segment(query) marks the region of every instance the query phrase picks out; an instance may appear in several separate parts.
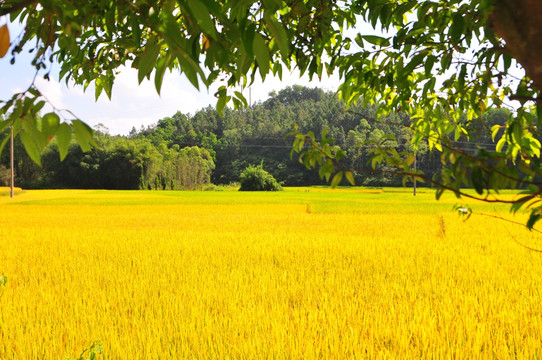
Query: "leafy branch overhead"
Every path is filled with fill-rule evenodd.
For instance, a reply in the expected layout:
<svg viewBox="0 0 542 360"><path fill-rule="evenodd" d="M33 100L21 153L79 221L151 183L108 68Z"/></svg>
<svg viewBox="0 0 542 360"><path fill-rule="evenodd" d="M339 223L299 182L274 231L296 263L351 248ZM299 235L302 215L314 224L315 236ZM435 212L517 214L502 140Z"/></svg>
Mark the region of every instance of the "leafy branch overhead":
<svg viewBox="0 0 542 360"><path fill-rule="evenodd" d="M296 69L312 78L337 72L341 77L340 96L348 104L361 100L379 105L379 115L397 111L410 114L414 152L421 141L442 152L443 169L434 181L442 189L450 189L460 196L462 187L472 186L483 199L505 187L520 186L527 189L526 198L536 197L541 193L540 144L538 131L542 117L538 90L542 85L542 30L539 25L542 18L542 3L531 0L422 1L418 0L335 0L323 2L319 0L218 0L56 1L2 0L0 15L9 15L12 20L19 19L26 25L23 33L16 37L11 52L13 63L21 51L30 48L33 54L32 65L47 77L54 61L60 65L59 77L68 83L94 87L96 98L103 92L110 98L116 75L122 65L137 68L139 81L152 79L159 93L166 70L181 73L198 89L222 80L224 84L217 91L217 108L220 113L230 101L235 108L246 106L248 101L234 87L251 85L257 77L279 76ZM58 124L54 115L48 115L45 126L38 116L42 99L32 87L1 104L2 127L13 125L31 157L37 161L44 145L53 139L66 143L68 118ZM515 108L507 122L491 130L498 145L494 151L465 152L453 146L454 142L470 139L469 123L481 119L488 108L507 106L513 101ZM376 147L374 164L383 161L392 166L402 165L413 156L391 153L383 147ZM72 122L70 128L84 148L92 144L91 132L79 122ZM308 165L324 166L324 177L329 166L327 161L312 163ZM534 206L532 219L536 219L541 209ZM343 170L333 183L341 176L351 177ZM338 149L332 156L342 155Z"/></svg>
<svg viewBox="0 0 542 360"><path fill-rule="evenodd" d="M217 91L219 112L231 100L236 108L248 105L245 97L238 91L230 93L226 87L238 84L249 85L258 76L264 78L270 73L281 76L284 65L289 70L293 59L306 70L322 75L321 59L324 53L337 53L344 40L339 29L334 29L332 18L341 23L352 15L339 9L338 4L323 6L317 1L307 4L299 4L292 13L279 1L266 1L259 3L232 1L219 2L209 1L104 1L96 2L74 1L27 1L7 0L1 2L0 15L9 15L12 21L18 19L24 23L25 29L12 46L12 63L16 61L18 54L29 47L33 54L32 65L39 71L45 71L47 79L53 61L60 65L59 77L68 83L81 85L86 89L90 84L94 85L96 99L103 91L110 98L118 68L124 64L137 69L139 81L153 77L157 92L160 91L165 71L177 71L185 75L195 87L208 86L220 77L227 77L226 84ZM43 148L42 142L36 134L21 125L30 122L36 123L42 99L29 90L35 90L32 83L29 89L1 103L0 113L8 125L14 124L17 133L23 134L26 151L37 161ZM88 142L87 132L74 123L72 129L78 141L82 140L85 148ZM318 49L306 49L314 35L324 38ZM23 108L26 118L20 124L16 123L21 103L28 99L27 106ZM353 24L353 18L349 18L348 23ZM331 39L335 45L326 44Z"/></svg>

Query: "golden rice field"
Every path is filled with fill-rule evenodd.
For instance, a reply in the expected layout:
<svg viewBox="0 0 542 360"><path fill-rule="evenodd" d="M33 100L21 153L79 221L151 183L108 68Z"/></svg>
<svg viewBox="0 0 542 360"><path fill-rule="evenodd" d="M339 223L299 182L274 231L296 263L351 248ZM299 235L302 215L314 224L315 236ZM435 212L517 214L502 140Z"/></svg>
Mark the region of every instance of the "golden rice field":
<svg viewBox="0 0 542 360"><path fill-rule="evenodd" d="M103 352L97 359L532 359L542 358L542 254L527 250L514 241L542 248L541 238L519 226L475 214L466 223L451 209L456 200L450 196L437 203L431 190L414 197L400 188L399 192L366 190L288 189L281 193L81 191L25 191L12 198L0 196L0 273L8 279L0 298L0 359L74 359L95 341L101 341ZM510 217L506 207L481 204L474 209L487 213ZM525 221L519 214L514 220Z"/></svg>

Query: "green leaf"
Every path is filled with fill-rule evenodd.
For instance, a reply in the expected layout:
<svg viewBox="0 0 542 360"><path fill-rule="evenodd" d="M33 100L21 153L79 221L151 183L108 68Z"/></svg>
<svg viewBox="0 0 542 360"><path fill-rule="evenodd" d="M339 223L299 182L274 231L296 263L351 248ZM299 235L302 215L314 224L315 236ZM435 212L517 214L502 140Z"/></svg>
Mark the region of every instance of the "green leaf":
<svg viewBox="0 0 542 360"><path fill-rule="evenodd" d="M139 58L138 65L138 81L140 85L144 78L148 76L156 65L157 59L161 48L160 44L156 42L154 37L148 38L148 43L143 54Z"/></svg>
<svg viewBox="0 0 542 360"><path fill-rule="evenodd" d="M22 130L19 134L21 141L22 142L25 149L30 158L37 164L41 166L41 157L38 148L33 140L30 135L26 132Z"/></svg>
<svg viewBox="0 0 542 360"><path fill-rule="evenodd" d="M506 140L504 136L498 141L498 142L496 146L496 152L501 152L505 144L506 144Z"/></svg>
<svg viewBox="0 0 542 360"><path fill-rule="evenodd" d="M26 132L28 136L32 139L38 150L40 152L45 148L46 144L46 140L42 133L37 129L36 124L37 119L33 118L25 117L23 121L23 132Z"/></svg>
<svg viewBox="0 0 542 360"><path fill-rule="evenodd" d="M328 160L320 167L319 172L319 176L322 180L325 177L328 182L333 170L333 165L332 161Z"/></svg>
<svg viewBox="0 0 542 360"><path fill-rule="evenodd" d="M523 136L523 132L520 124L516 123L515 123L511 125L512 129L512 137L515 141L516 144L520 144L522 140Z"/></svg>
<svg viewBox="0 0 542 360"><path fill-rule="evenodd" d="M133 43L137 46L139 46L141 39L141 31L139 19L136 17L132 17L131 22L131 34L133 41Z"/></svg>
<svg viewBox="0 0 542 360"><path fill-rule="evenodd" d="M9 127L11 125L11 121L9 120L2 120L4 121L0 121L0 133L5 129Z"/></svg>
<svg viewBox="0 0 542 360"><path fill-rule="evenodd" d="M339 185L343 177L343 172L341 171L337 173L336 173L333 178L331 182L331 187L334 188Z"/></svg>
<svg viewBox="0 0 542 360"><path fill-rule="evenodd" d="M0 144L0 154L1 154L5 146L10 139L11 138L11 134L9 132L8 135L4 138Z"/></svg>
<svg viewBox="0 0 542 360"><path fill-rule="evenodd" d="M529 230L533 230L532 229L536 223L540 220L541 215L540 214L540 210L539 208L537 209L533 209L530 214L529 218L526 225Z"/></svg>
<svg viewBox="0 0 542 360"><path fill-rule="evenodd" d="M66 123L61 123L56 130L56 134L57 144L61 161L64 160L68 152L68 149L71 142L72 136L72 131L70 126Z"/></svg>
<svg viewBox="0 0 542 360"><path fill-rule="evenodd" d="M216 109L217 107L217 113L221 116L225 115L224 114L224 112L223 112L228 102L230 101L231 97L229 96L223 95L225 96L220 96L217 102Z"/></svg>
<svg viewBox="0 0 542 360"><path fill-rule="evenodd" d="M98 77L95 81L95 99L96 101L100 98L99 97L103 90L103 82L102 78Z"/></svg>
<svg viewBox="0 0 542 360"><path fill-rule="evenodd" d="M207 85L205 75L201 69L197 61L189 56L188 51L192 46L188 44L178 24L172 14L166 11L161 12L162 18L162 23L159 30L169 46L169 51L173 52L173 53L179 62L181 70L196 89L199 89L198 73L202 79Z"/></svg>
<svg viewBox="0 0 542 360"><path fill-rule="evenodd" d="M239 100L243 103L244 107L247 107L248 105L248 103L245 97L242 93L238 91L234 91L234 93Z"/></svg>
<svg viewBox="0 0 542 360"><path fill-rule="evenodd" d="M512 57L508 54L503 52L502 54L504 70L506 71L510 68L512 61Z"/></svg>
<svg viewBox="0 0 542 360"><path fill-rule="evenodd" d="M354 177L352 171L345 171L344 174L349 182L352 186L355 186L355 182Z"/></svg>
<svg viewBox="0 0 542 360"><path fill-rule="evenodd" d="M479 195L482 195L484 190L483 173L482 169L479 167L477 167L473 169L471 177L471 180L474 188Z"/></svg>
<svg viewBox="0 0 542 360"><path fill-rule="evenodd" d="M246 51L251 58L254 57L254 52L253 47L255 34L257 33L257 28L255 24L251 23L243 33L242 38L243 36L243 44L245 48Z"/></svg>
<svg viewBox="0 0 542 360"><path fill-rule="evenodd" d="M288 38L286 32L282 26L277 20L272 17L267 13L265 13L264 18L268 28L273 36L281 52L283 57L287 57L290 51Z"/></svg>
<svg viewBox="0 0 542 360"><path fill-rule="evenodd" d="M437 60L436 56L432 55L428 55L425 61L424 67L426 76L431 76L432 74L431 72L434 65Z"/></svg>
<svg viewBox="0 0 542 360"><path fill-rule="evenodd" d="M267 73L269 72L270 60L269 50L263 38L260 34L256 33L254 37L253 45L253 49L255 54L256 59L262 79L263 81L265 78Z"/></svg>
<svg viewBox="0 0 542 360"><path fill-rule="evenodd" d="M83 122L79 120L72 120L73 130L76 139L79 145L84 152L91 150L91 145L98 146L93 138L93 131L88 125Z"/></svg>
<svg viewBox="0 0 542 360"><path fill-rule="evenodd" d="M422 63L426 56L426 54L424 53L418 53L417 56L416 54L404 69L403 71L405 75L408 75L413 72L416 67Z"/></svg>
<svg viewBox="0 0 542 360"><path fill-rule="evenodd" d="M501 125L497 125L499 124L492 126L491 130L492 136L491 134L492 138L492 141L495 141L495 138L498 132L501 128Z"/></svg>
<svg viewBox="0 0 542 360"><path fill-rule="evenodd" d="M296 152L298 152L298 153L302 151L305 144L305 139L303 138L299 138L301 139L296 139Z"/></svg>
<svg viewBox="0 0 542 360"><path fill-rule="evenodd" d="M363 36L361 34L357 34L356 38L355 36L355 41L358 46L362 48L364 48Z"/></svg>
<svg viewBox="0 0 542 360"><path fill-rule="evenodd" d="M437 188L435 193L436 197L436 200L439 200L445 191L445 189L443 188Z"/></svg>
<svg viewBox="0 0 542 360"><path fill-rule="evenodd" d="M390 46L390 42L389 39L382 37L374 35L363 35L361 38L366 41L374 45L384 47Z"/></svg>
<svg viewBox="0 0 542 360"><path fill-rule="evenodd" d="M465 21L463 17L463 14L458 12L453 16L452 20L452 24L449 31L449 37L450 35L452 41L455 45L459 45L460 40L461 42L461 37L463 34L465 27Z"/></svg>
<svg viewBox="0 0 542 360"><path fill-rule="evenodd" d="M446 52L441 58L441 66L442 70L447 70L450 66L453 59L453 54L450 50L450 52Z"/></svg>
<svg viewBox="0 0 542 360"><path fill-rule="evenodd" d="M171 60L171 55L168 51L168 54L159 58L158 59L156 63L155 79L155 87L157 91L158 94L160 94L163 80L165 72Z"/></svg>
<svg viewBox="0 0 542 360"><path fill-rule="evenodd" d="M206 34L213 38L216 38L216 29L207 7L205 4L198 0L190 0L186 2L190 10L194 16L197 23L204 30Z"/></svg>
<svg viewBox="0 0 542 360"><path fill-rule="evenodd" d="M109 100L111 100L112 94L112 90L114 79L114 77L111 71L108 71L108 73L103 79L103 87Z"/></svg>
<svg viewBox="0 0 542 360"><path fill-rule="evenodd" d="M272 13L276 12L279 8L280 1L274 0L264 0L262 1L267 11Z"/></svg>
<svg viewBox="0 0 542 360"><path fill-rule="evenodd" d="M56 130L60 123L60 119L58 115L53 112L45 114L42 118L42 133L47 136L54 135Z"/></svg>
<svg viewBox="0 0 542 360"><path fill-rule="evenodd" d="M177 57L181 66L181 69L187 78L195 88L199 90L199 83L197 75L201 70L197 64L187 55L184 53Z"/></svg>
<svg viewBox="0 0 542 360"><path fill-rule="evenodd" d="M40 101L34 105L34 107L33 112L35 113L39 113L41 109L42 109L45 104L45 101Z"/></svg>
<svg viewBox="0 0 542 360"><path fill-rule="evenodd" d="M459 126L457 126L456 128L455 126L454 135L454 141L458 141L461 135L461 130Z"/></svg>

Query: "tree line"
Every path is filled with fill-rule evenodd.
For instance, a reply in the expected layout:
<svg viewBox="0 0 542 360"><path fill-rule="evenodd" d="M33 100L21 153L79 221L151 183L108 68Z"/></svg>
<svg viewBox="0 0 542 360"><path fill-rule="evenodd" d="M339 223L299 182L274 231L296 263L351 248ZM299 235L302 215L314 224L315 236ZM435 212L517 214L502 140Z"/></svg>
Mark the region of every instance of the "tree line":
<svg viewBox="0 0 542 360"><path fill-rule="evenodd" d="M189 190L202 188L210 183L210 175L215 165L209 151L195 146L181 148L177 145L169 146L155 146L147 139L130 139L120 136L112 136L96 130L95 137L99 147L94 147L89 151L83 152L78 144L72 143L64 160L60 161L57 144L53 143L47 147L42 156L42 167L32 161L25 151L19 137L14 140L14 156L15 184L24 188L66 188L89 189L120 189ZM9 165L9 152L5 148L0 159L0 185L8 185L10 176L6 170Z"/></svg>
<svg viewBox="0 0 542 360"><path fill-rule="evenodd" d="M341 160L343 167L356 170L355 179L357 185L372 186L401 186L402 178L392 174L394 168L380 163L374 170L370 161L376 147L381 145L399 152L412 150L411 118L405 113L394 113L384 116L377 116L377 107L364 105L360 102L347 108L334 92L300 86L292 86L271 94L267 100L255 104L243 110L226 109L221 117L213 107L204 108L191 115L178 112L172 116L160 120L155 124L139 131L133 128L129 135L129 139L148 139L156 146L196 146L208 149L217 163L210 180L216 184L226 184L238 181L240 173L248 166L258 164L263 160L263 167L285 186L302 186L327 184L317 170L309 170L299 162L296 154L291 154L293 137L287 135L297 127L301 133L311 131L318 136L327 128L327 136L334 139L336 144L346 151L346 157ZM511 113L504 108L486 111L483 119L466 120L466 116L461 118L470 132L470 140L462 142L457 140L456 146L467 151L474 152L481 148L495 150L490 129L493 124L504 124ZM426 140L418 144L416 167L430 177L441 167L440 152L430 152Z"/></svg>

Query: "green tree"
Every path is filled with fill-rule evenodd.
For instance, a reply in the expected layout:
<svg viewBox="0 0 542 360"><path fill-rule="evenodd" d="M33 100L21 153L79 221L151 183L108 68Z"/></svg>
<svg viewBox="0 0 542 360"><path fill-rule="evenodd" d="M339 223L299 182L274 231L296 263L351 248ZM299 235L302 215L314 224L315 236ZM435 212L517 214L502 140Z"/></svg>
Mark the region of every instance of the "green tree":
<svg viewBox="0 0 542 360"><path fill-rule="evenodd" d="M0 186L9 186L10 182L10 170L3 165L0 165Z"/></svg>
<svg viewBox="0 0 542 360"><path fill-rule="evenodd" d="M282 187L276 180L272 175L263 169L263 161L258 165L250 165L246 168L243 171L240 175L240 185L239 191L283 191Z"/></svg>
<svg viewBox="0 0 542 360"><path fill-rule="evenodd" d="M513 201L514 210L542 194L539 131L542 115L538 99L542 81L540 21L542 17L542 3L531 0L422 1L418 0L302 0L241 0L79 1L2 0L0 14L23 20L26 28L12 49L13 61L26 44L34 47L33 64L37 70L49 71L51 60L60 63L60 78L85 86L93 83L98 97L104 91L110 98L117 67L131 63L138 71L139 81L152 76L159 92L165 70L179 69L197 89L225 77L227 83L219 88L217 108L221 114L230 100L236 108L246 105L246 99L233 86L252 84L256 76L281 75L284 69L296 68L314 78L337 71L343 80L338 92L348 104L360 99L379 105L377 116L396 111L411 114L414 150L423 141L442 152L443 169L433 178L409 170L414 157L380 145L372 155L375 166L385 162L398 174L431 182L439 186L439 195L445 190L488 201L504 201L490 197L499 188L522 186L529 190L524 197ZM85 151L93 144L92 130L77 120L60 119L57 113L44 114L44 123L38 126L35 118L43 104L38 91L31 87L2 103L0 114L7 116L0 129L13 125L30 157L39 164L40 154L51 139L57 136L60 158L66 155L72 130ZM453 143L470 137L468 122L482 117L487 108L501 106L510 100L518 100L518 109L510 114L505 125L491 127L492 138L498 141L495 151L464 152ZM320 164L325 168L321 173L328 178L338 169L332 184L344 176L353 181L353 173L341 168L340 158L345 153L329 144L315 141L313 136L297 132L294 147L309 167ZM541 217L542 207L534 206L528 224L529 228ZM526 72L517 81L511 75L515 62ZM477 197L461 192L464 186L476 188ZM350 36L344 31L355 26L360 33ZM363 24L378 29L377 35ZM306 153L305 143L312 145Z"/></svg>

